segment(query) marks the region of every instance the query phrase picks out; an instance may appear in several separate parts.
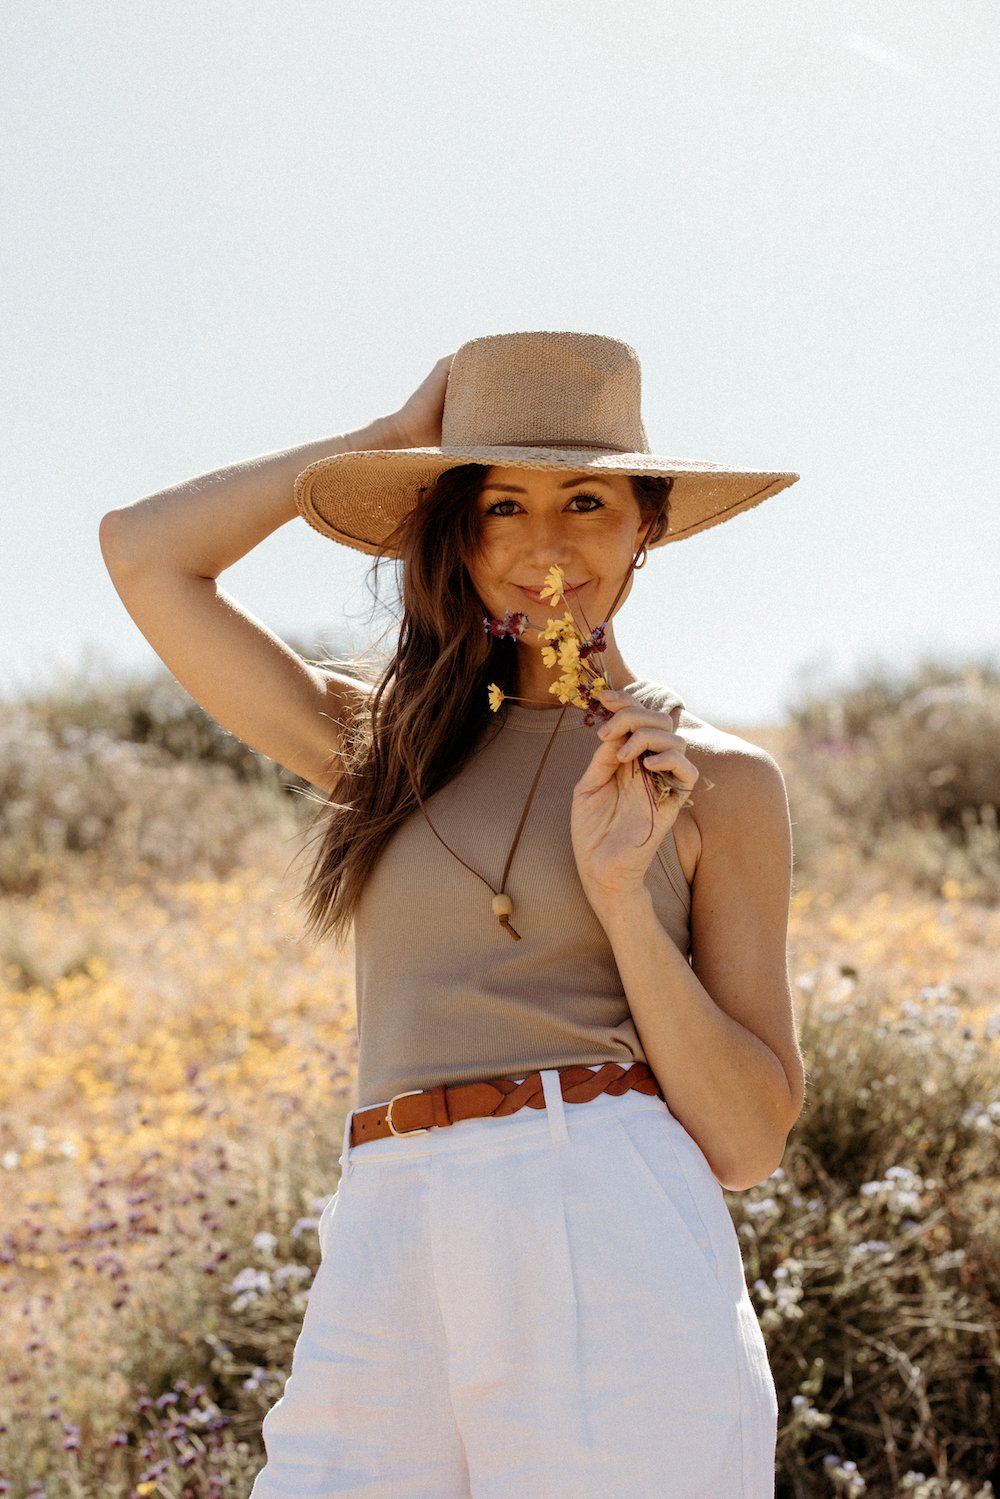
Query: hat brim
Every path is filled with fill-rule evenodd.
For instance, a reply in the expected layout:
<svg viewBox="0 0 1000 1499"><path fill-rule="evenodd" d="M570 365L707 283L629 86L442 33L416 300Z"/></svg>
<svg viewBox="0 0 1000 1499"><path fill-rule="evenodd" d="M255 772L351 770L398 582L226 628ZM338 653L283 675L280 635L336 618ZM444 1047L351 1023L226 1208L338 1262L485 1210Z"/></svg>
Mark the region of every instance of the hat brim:
<svg viewBox="0 0 1000 1499"><path fill-rule="evenodd" d="M316 531L344 545L370 555L394 555L384 543L421 494L444 471L463 463L511 466L537 470L563 468L609 474L629 474L671 477L669 530L654 546L661 546L687 538L742 513L798 481L797 473L749 470L705 461L672 459L646 453L621 454L590 448L495 447L454 449L437 447L362 451L334 455L311 464L296 477L294 495L298 511Z"/></svg>

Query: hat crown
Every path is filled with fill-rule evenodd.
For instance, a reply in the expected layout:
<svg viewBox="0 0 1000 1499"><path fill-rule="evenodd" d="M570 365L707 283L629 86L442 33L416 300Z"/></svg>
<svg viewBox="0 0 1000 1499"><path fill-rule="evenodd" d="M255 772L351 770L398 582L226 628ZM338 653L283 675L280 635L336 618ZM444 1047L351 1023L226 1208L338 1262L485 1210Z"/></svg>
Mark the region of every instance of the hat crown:
<svg viewBox="0 0 1000 1499"><path fill-rule="evenodd" d="M442 419L441 449L517 446L596 448L625 453L650 453L641 415L641 372L638 356L627 343L602 335L570 332L528 332L484 336L465 343L456 351L449 373Z"/></svg>

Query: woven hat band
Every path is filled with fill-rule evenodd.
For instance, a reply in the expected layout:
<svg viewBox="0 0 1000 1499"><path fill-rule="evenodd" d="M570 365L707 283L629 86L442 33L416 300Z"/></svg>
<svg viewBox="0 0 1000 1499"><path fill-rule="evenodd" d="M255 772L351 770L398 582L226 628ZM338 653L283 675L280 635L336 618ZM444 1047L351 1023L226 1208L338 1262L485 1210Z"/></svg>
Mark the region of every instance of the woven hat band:
<svg viewBox="0 0 1000 1499"><path fill-rule="evenodd" d="M641 417L641 372L637 355L627 344L604 336L578 333L496 334L470 341L457 352L451 368L442 426L441 449L526 446L603 449L622 453L650 453Z"/></svg>

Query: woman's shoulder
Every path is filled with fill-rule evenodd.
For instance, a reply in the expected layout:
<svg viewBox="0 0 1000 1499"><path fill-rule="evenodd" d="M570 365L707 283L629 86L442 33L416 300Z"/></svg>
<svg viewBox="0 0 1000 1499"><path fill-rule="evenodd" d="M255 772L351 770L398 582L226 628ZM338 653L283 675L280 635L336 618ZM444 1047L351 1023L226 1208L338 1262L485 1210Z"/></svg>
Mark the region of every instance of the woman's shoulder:
<svg viewBox="0 0 1000 1499"><path fill-rule="evenodd" d="M780 766L768 750L741 735L718 727L684 708L676 731L685 740L685 754L699 770L700 779L687 810L696 825L699 861L707 842L727 851L746 839L781 842L786 835L789 819L786 785Z"/></svg>
<svg viewBox="0 0 1000 1499"><path fill-rule="evenodd" d="M681 696L673 689L646 679L640 679L629 684L623 689L644 707L658 711L671 712L676 708L684 709L684 702Z"/></svg>
<svg viewBox="0 0 1000 1499"><path fill-rule="evenodd" d="M680 694L672 688L647 680L631 683L626 690L645 706L661 711L674 713L677 733L685 739L690 756L705 778L715 784L722 783L737 796L750 785L783 780L778 764L765 748L749 739L705 720L688 707ZM715 799L719 804L727 798L721 796Z"/></svg>
<svg viewBox="0 0 1000 1499"><path fill-rule="evenodd" d="M729 854L745 839L781 842L788 823L787 796L783 775L777 762L765 748L740 735L723 729L685 708L681 712L676 732L685 740L684 754L698 768L700 778L689 804L680 812L674 830L679 856L690 883L708 845Z"/></svg>
<svg viewBox="0 0 1000 1499"><path fill-rule="evenodd" d="M692 745L696 745L706 755L725 762L740 763L748 759L764 760L776 764L769 752L762 746L730 730L726 730L700 717L685 706L681 711L678 722L678 732L683 733Z"/></svg>

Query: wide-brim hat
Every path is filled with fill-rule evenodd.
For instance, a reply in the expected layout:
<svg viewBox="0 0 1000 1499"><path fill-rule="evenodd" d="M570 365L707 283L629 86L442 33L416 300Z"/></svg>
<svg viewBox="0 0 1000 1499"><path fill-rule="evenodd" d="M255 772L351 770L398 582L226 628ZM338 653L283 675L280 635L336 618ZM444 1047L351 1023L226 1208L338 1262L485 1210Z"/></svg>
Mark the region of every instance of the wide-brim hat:
<svg viewBox="0 0 1000 1499"><path fill-rule="evenodd" d="M365 554L392 553L384 541L443 470L465 463L512 466L533 470L569 469L608 474L671 476L669 527L657 546L680 540L728 520L796 482L797 473L762 471L729 464L652 455L641 418L641 372L638 356L628 344L602 335L572 332L520 332L480 337L459 346L450 367L444 401L441 446L347 452L318 460L297 475L294 494L299 513L320 533Z"/></svg>

